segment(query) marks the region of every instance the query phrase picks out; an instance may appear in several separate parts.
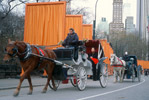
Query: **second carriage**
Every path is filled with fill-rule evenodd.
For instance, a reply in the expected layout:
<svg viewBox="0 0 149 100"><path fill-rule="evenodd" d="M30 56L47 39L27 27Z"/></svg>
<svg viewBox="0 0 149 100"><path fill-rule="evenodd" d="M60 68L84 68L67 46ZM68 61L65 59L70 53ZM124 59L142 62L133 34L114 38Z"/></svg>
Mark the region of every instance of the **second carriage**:
<svg viewBox="0 0 149 100"><path fill-rule="evenodd" d="M132 79L132 82L134 82L136 78L137 78L140 83L141 79L142 67L139 65L138 67L137 62L137 57L135 56L129 55L125 57L126 66L125 69L124 78L127 79Z"/></svg>

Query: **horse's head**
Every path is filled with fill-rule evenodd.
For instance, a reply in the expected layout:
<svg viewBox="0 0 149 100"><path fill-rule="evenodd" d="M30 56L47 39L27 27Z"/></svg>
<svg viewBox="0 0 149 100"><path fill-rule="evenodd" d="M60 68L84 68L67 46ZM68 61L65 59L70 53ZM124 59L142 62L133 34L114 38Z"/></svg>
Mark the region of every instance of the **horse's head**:
<svg viewBox="0 0 149 100"><path fill-rule="evenodd" d="M115 54L111 54L110 61L111 64L114 64L116 59L116 55Z"/></svg>
<svg viewBox="0 0 149 100"><path fill-rule="evenodd" d="M15 46L15 41L11 41L9 38L8 43L4 50L5 54L4 58L3 59L4 61L8 61L12 58L16 56L18 51L16 44Z"/></svg>
<svg viewBox="0 0 149 100"><path fill-rule="evenodd" d="M26 45L27 44L21 41L11 41L9 38L8 43L4 50L5 51L5 55L3 60L6 61L8 61L12 58L17 56L17 54L20 54L25 51Z"/></svg>

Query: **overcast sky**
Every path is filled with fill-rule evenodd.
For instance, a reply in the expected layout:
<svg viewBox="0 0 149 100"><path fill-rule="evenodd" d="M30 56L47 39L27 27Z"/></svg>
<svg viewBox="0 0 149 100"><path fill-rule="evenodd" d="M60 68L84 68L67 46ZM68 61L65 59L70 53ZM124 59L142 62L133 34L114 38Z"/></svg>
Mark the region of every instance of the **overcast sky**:
<svg viewBox="0 0 149 100"><path fill-rule="evenodd" d="M108 22L110 23L112 20L113 6L112 7L113 0L98 0L97 9L97 23L99 23L101 18L102 17L106 17ZM133 16L134 18L134 23L136 23L136 4L137 6L136 1L138 0L123 0L124 4L123 2L123 12L124 10L123 15L123 23L127 15L128 16ZM89 7L91 9L91 13L95 14L93 13L95 13L94 9L95 11L95 4L96 0L74 0L71 5L75 5L73 7L77 6L84 7Z"/></svg>
<svg viewBox="0 0 149 100"><path fill-rule="evenodd" d="M113 0L98 0L97 9L97 25L100 21L101 17L106 17L109 24L112 20L113 6L112 7ZM134 18L134 22L136 25L136 4L137 6L136 1L138 0L123 0L124 4L123 2L123 23L125 20L126 16L133 16ZM95 11L95 4L96 0L72 0L71 5L72 8L83 7L88 7L88 9L87 9L94 17ZM24 10L23 6L24 5L20 6L13 10L18 13L18 8L21 15ZM58 0L54 0L52 1L56 1Z"/></svg>

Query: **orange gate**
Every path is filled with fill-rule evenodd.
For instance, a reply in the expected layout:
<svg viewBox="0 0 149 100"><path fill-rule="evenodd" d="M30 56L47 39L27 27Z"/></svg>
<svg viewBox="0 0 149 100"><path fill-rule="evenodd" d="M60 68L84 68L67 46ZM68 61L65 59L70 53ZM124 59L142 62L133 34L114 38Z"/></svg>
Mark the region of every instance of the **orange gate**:
<svg viewBox="0 0 149 100"><path fill-rule="evenodd" d="M26 4L25 21L24 37L24 41L30 43L30 44L41 45L50 45L57 44L59 41L64 39L65 25L66 6L66 2L49 2L45 3L32 3Z"/></svg>
<svg viewBox="0 0 149 100"><path fill-rule="evenodd" d="M25 17L24 35L24 41L31 44L38 45L53 45L58 43L59 41L64 40L65 28L65 24L66 6L66 2L48 2L44 3L30 3L26 4ZM21 76L22 75L24 71L22 70ZM45 72L44 70L44 74L46 74Z"/></svg>
<svg viewBox="0 0 149 100"><path fill-rule="evenodd" d="M83 39L93 40L92 39L93 29L93 25L91 24L83 24Z"/></svg>
<svg viewBox="0 0 149 100"><path fill-rule="evenodd" d="M113 51L113 50L110 45L107 41L108 40L100 40L104 53L104 56L107 57L108 57L105 61L105 62L108 66L108 69L109 75L113 75L113 69L110 65L110 59L109 61L111 54L115 53Z"/></svg>

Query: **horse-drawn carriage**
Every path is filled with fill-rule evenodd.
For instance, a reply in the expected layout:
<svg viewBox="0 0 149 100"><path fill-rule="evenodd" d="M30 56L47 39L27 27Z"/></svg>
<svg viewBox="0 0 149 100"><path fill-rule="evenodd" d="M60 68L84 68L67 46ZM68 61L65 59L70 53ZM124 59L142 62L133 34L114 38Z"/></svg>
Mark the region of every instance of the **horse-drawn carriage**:
<svg viewBox="0 0 149 100"><path fill-rule="evenodd" d="M54 61L56 66L55 66L53 74L54 82L55 80L56 89L57 89L61 81L63 81L67 79L69 79L74 87L76 87L81 91L85 89L87 81L87 76L89 75L93 75L92 68L92 63L87 59L86 54L89 54L92 47L94 47L96 51L98 54L99 61L96 66L97 71L96 76L102 88L106 87L107 84L108 72L106 64L103 62L106 58L103 53L102 47L99 41L100 40L90 40L86 43L82 43L84 42L79 41L79 43L77 51L72 47L65 48L61 47L54 50L55 54L57 55L57 59ZM75 52L79 52L76 54L78 55L76 60L74 59L75 55ZM49 85L52 90L53 88L53 86L51 81ZM84 50L85 49L87 50ZM85 51L87 52L84 52Z"/></svg>
<svg viewBox="0 0 149 100"><path fill-rule="evenodd" d="M128 55L130 56L126 56L125 59L126 65L125 69L124 78L129 79L131 78L133 83L135 80L135 78L138 78L139 83L141 80L141 74L142 70L141 66L138 66L137 63L137 57L135 56Z"/></svg>
<svg viewBox="0 0 149 100"><path fill-rule="evenodd" d="M103 61L107 58L104 55L102 47L99 40L90 40L87 42L78 41L77 49L73 47L69 47L63 48L61 47L54 50L46 49L43 50L38 47L34 45L31 45L21 41L14 41L8 40L8 44L5 49L6 56L5 54L4 60L7 61L12 58L17 56L20 60L21 66L24 70L24 74L21 76L19 85L18 86L15 91L14 96L18 96L21 86L21 85L24 79L27 78L30 86L30 89L28 94L32 94L33 89L30 76L30 72L34 70L35 69L39 69L43 68L46 70L48 77L47 82L42 92L45 93L47 90L48 84L52 90L57 90L61 80L62 81L68 79L70 79L73 86L78 88L81 91L85 89L87 81L87 75L93 75L92 69L92 65L91 61L88 60L87 54L91 53L90 51L93 46L98 54L98 57L96 67L97 73L94 73L99 81L99 82L103 88L106 87L107 84L108 72L106 64Z"/></svg>
<svg viewBox="0 0 149 100"><path fill-rule="evenodd" d="M124 79L132 79L132 82L134 82L136 77L137 78L138 78L139 83L141 80L141 76L142 70L141 66L138 66L137 63L137 58L136 56L126 55L122 58L123 57L118 58L115 54L112 54L110 59L111 63L110 65L114 67L114 77L115 75L114 80L114 82L117 82L118 78L119 75L120 81L121 83L123 80Z"/></svg>

